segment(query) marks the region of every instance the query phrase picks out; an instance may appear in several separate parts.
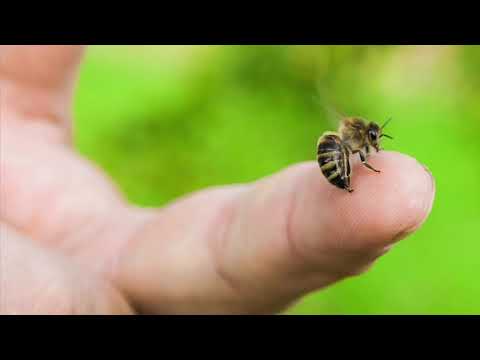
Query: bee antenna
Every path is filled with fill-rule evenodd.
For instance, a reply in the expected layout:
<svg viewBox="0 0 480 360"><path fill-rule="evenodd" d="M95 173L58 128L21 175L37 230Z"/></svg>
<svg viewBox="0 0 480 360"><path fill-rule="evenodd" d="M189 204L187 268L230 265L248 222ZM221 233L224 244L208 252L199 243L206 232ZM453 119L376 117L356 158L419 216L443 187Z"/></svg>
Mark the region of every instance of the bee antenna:
<svg viewBox="0 0 480 360"><path fill-rule="evenodd" d="M391 118L390 118L382 125L381 129L385 128L385 126L393 119Z"/></svg>
<svg viewBox="0 0 480 360"><path fill-rule="evenodd" d="M381 137L386 137L393 140L393 136L392 138L391 136L386 134L382 134Z"/></svg>

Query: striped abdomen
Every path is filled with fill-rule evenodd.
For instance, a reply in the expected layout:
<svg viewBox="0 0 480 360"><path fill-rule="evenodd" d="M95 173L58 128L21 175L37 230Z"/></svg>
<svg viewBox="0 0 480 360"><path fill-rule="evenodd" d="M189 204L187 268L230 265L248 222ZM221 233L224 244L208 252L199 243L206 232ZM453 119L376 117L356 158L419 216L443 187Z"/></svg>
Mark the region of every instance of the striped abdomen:
<svg viewBox="0 0 480 360"><path fill-rule="evenodd" d="M317 159L322 172L329 182L334 185L349 192L353 191L350 187L350 179L351 171L349 159L349 152L346 146L342 142L339 136L335 134L327 133L319 139L317 147Z"/></svg>

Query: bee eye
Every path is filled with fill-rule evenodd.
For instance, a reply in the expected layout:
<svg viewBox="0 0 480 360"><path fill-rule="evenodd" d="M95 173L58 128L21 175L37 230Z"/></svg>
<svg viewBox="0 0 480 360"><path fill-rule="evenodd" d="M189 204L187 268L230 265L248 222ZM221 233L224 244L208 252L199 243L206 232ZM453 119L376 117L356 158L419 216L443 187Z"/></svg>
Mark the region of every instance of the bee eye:
<svg viewBox="0 0 480 360"><path fill-rule="evenodd" d="M368 134L371 141L375 141L377 137L377 133L373 130L370 130Z"/></svg>

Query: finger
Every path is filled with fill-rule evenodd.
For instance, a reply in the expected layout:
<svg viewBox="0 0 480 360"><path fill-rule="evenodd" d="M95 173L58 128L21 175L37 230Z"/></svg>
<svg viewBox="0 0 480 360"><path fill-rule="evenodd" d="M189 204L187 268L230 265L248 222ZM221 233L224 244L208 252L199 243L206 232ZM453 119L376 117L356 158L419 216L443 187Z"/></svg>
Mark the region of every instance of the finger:
<svg viewBox="0 0 480 360"><path fill-rule="evenodd" d="M233 223L224 253L224 268L238 283L258 284L267 283L272 284L272 292L304 292L325 286L344 277L360 273L397 241L418 229L430 212L434 196L433 178L416 160L401 154L383 152L372 158L372 164L381 170L381 174L373 174L359 163L354 166L352 186L355 190L352 194L338 189L328 183L314 162L295 166L261 182L244 198L239 215ZM247 269L248 278L241 279L235 275L242 267Z"/></svg>
<svg viewBox="0 0 480 360"><path fill-rule="evenodd" d="M338 189L329 184L319 171L317 163L308 163L293 167L261 183L251 192L247 207L246 215L237 226L237 238L243 234L242 226L248 225L255 233L247 238L254 238L259 252L269 252L268 248L272 245L274 230L282 226L271 221L261 226L260 215L264 213L278 219L285 230L286 241L279 236L280 244L286 246L285 253L296 254L285 263L288 267L298 259L299 271L314 271L318 268L331 270L333 274L355 272L357 263L361 265L400 239L413 232L423 223L431 209L434 196L434 185L432 175L414 159L398 153L383 152L372 158L375 167L381 169L381 173L373 174L358 163L354 166L352 186L356 190L351 193ZM230 250L238 254L242 247Z"/></svg>
<svg viewBox="0 0 480 360"><path fill-rule="evenodd" d="M84 50L83 46L0 46L0 99L2 107L2 114L5 119L19 118L41 121L49 121L67 128L69 127L71 103L77 71Z"/></svg>
<svg viewBox="0 0 480 360"><path fill-rule="evenodd" d="M131 310L124 298L109 284L89 274L78 268L61 256L47 251L35 245L5 225L0 223L0 314L130 314Z"/></svg>
<svg viewBox="0 0 480 360"><path fill-rule="evenodd" d="M432 205L434 190L432 177L416 160L401 154L384 152L372 157L371 162L382 173L374 175L360 164L355 165L352 185L356 191L351 194L331 186L322 175L316 163L307 163L294 166L253 185L206 191L183 200L166 209L133 238L120 264L117 281L141 309L148 312L231 312L238 313L279 311L302 295L364 270L396 241L417 229L427 217Z"/></svg>

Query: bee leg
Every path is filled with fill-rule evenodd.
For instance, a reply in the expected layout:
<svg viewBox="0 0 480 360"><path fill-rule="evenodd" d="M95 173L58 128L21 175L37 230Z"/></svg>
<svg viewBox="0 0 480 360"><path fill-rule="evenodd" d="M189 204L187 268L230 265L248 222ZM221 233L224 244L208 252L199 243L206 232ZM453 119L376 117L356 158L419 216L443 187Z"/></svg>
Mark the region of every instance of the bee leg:
<svg viewBox="0 0 480 360"><path fill-rule="evenodd" d="M374 168L369 164L367 162L365 154L363 154L363 152L359 150L358 153L359 151L360 158L363 164L363 165L372 170L378 173L380 173L380 171Z"/></svg>

